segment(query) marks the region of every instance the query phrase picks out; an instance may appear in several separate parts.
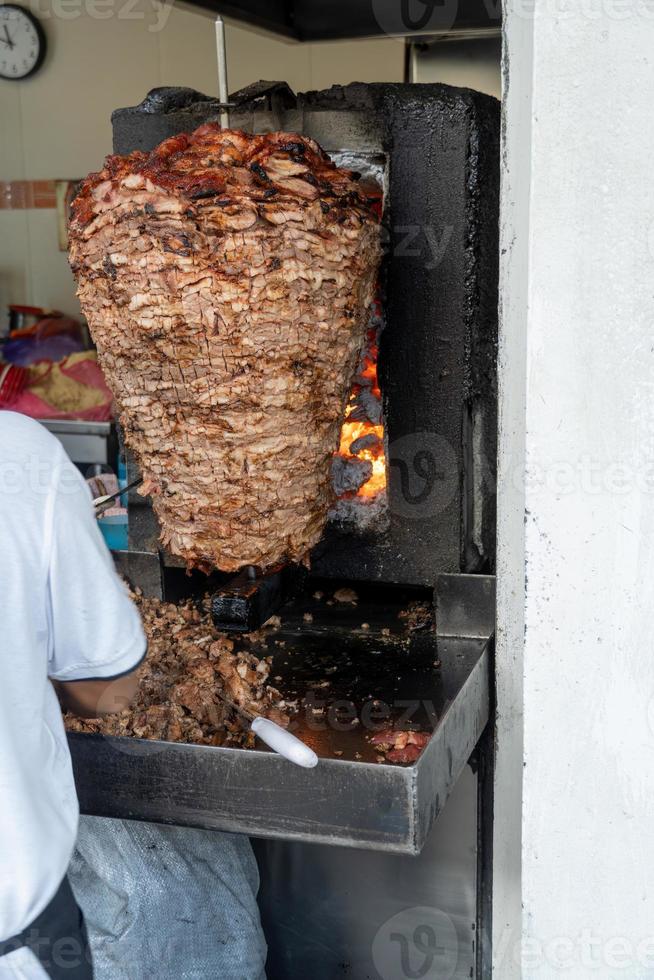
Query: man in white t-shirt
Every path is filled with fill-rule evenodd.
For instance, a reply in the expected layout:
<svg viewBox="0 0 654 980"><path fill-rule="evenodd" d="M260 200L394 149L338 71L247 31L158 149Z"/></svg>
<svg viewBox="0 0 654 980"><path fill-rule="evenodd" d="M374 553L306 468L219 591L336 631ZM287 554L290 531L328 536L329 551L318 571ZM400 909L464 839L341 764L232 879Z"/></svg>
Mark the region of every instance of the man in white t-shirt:
<svg viewBox="0 0 654 980"><path fill-rule="evenodd" d="M35 980L41 978L88 980L92 975L83 922L66 877L78 826L78 805L59 701L79 714L91 716L123 708L136 691L135 671L144 656L146 643L139 616L116 572L95 521L88 488L58 442L39 424L13 413L0 411L0 980Z"/></svg>

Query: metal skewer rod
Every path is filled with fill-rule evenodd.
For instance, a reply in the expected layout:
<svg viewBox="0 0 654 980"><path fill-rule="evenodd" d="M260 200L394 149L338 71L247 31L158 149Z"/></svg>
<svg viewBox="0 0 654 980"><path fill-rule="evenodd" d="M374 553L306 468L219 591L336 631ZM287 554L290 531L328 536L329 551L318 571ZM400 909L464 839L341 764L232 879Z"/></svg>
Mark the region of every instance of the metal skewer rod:
<svg viewBox="0 0 654 980"><path fill-rule="evenodd" d="M215 22L218 74L218 82L219 100L223 108L220 113L220 123L223 128L229 128L229 112L226 106L229 100L227 73L226 41L225 26L222 16L218 15Z"/></svg>
<svg viewBox="0 0 654 980"><path fill-rule="evenodd" d="M98 513L106 508L105 506L129 491L143 483L143 477L139 477L114 493L101 496L93 500L93 505Z"/></svg>

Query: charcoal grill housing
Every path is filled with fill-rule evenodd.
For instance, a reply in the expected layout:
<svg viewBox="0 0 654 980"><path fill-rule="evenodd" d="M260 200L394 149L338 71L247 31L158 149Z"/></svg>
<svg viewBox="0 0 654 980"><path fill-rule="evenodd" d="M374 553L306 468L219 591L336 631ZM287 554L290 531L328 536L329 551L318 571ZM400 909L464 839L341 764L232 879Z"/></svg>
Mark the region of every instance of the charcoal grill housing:
<svg viewBox="0 0 654 980"><path fill-rule="evenodd" d="M346 150L355 158L382 157L385 163L384 228L387 247L381 273L385 321L378 365L387 442L389 520L385 529L357 534L333 521L312 556L313 571L329 577L433 586L441 573L493 571L495 530L496 388L499 180L499 103L487 95L442 85L359 84L296 95L283 83L260 82L234 95L230 126L256 132L282 129L311 135L331 154ZM112 116L115 153L151 149L167 137L219 118L218 102L189 89L156 89L138 106L116 110ZM156 555L158 531L153 515L134 497L135 517L131 524L130 550ZM179 563L164 555L166 566Z"/></svg>

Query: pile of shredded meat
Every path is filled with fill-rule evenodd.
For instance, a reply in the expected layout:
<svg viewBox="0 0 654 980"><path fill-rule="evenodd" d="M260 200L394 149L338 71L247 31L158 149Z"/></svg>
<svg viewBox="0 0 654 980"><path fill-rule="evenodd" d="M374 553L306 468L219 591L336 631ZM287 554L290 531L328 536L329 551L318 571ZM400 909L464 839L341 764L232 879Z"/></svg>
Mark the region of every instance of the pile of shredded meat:
<svg viewBox="0 0 654 980"><path fill-rule="evenodd" d="M263 568L303 559L320 538L332 500L330 468L367 325L380 256L378 220L353 172L337 168L313 140L284 132L253 136L207 123L192 133L169 138L151 152L108 157L102 172L88 176L74 202L70 230L70 259L81 304L97 346L100 361L117 401L127 443L135 453L160 522L162 544L192 567L233 571L249 563Z"/></svg>
<svg viewBox="0 0 654 980"><path fill-rule="evenodd" d="M290 720L279 691L267 684L270 668L270 659L258 659L249 653L238 651L231 639L215 630L208 615L204 614L190 602L181 606L136 596L148 641L148 654L141 670L137 697L130 709L98 719L80 719L70 714L65 717L68 731L128 736L199 744L252 747L255 741L246 721L216 696L216 691L222 691L229 700L255 714L263 715L286 727Z"/></svg>

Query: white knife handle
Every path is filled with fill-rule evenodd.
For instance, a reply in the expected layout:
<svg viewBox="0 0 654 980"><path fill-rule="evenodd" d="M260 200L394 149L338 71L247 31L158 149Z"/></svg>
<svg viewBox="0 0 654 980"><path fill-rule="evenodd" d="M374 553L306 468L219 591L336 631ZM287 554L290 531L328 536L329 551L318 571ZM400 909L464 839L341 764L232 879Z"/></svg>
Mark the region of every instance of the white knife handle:
<svg viewBox="0 0 654 980"><path fill-rule="evenodd" d="M318 757L312 749L292 734L270 720L262 717L257 717L252 723L251 728L260 739L276 752L295 764L307 768L314 768L318 763Z"/></svg>

